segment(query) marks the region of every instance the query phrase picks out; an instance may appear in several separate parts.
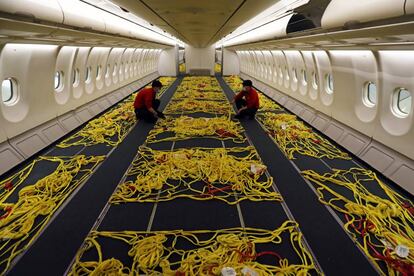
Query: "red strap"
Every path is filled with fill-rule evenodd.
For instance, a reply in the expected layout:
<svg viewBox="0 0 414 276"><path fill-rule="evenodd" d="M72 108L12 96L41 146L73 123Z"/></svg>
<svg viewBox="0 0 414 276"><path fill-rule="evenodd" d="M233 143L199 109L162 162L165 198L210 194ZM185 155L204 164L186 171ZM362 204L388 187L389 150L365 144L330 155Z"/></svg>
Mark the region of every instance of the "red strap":
<svg viewBox="0 0 414 276"><path fill-rule="evenodd" d="M12 212L12 208L11 207L7 207L3 210L7 212L1 216L0 215L0 219L4 219L8 217L11 213Z"/></svg>
<svg viewBox="0 0 414 276"><path fill-rule="evenodd" d="M222 192L232 189L232 185L228 185L223 187L224 188L218 188L212 189L212 185L208 184L208 193L212 195L213 195L218 192Z"/></svg>
<svg viewBox="0 0 414 276"><path fill-rule="evenodd" d="M414 275L414 264L411 264L398 259L394 259L389 253L389 249L386 250L386 255L381 254L377 251L372 243L368 241L367 244L370 248L372 250L371 255L375 258L384 261L394 269L400 272L404 276ZM360 233L362 237L366 234L368 230L372 230L375 226L372 222L366 219L361 219L353 221L358 223L357 227L353 222L351 225L356 231ZM345 214L346 219L349 223L350 219L349 216ZM363 225L365 221L365 226Z"/></svg>
<svg viewBox="0 0 414 276"><path fill-rule="evenodd" d="M4 184L4 189L5 189L9 191L13 189L13 183L10 181Z"/></svg>
<svg viewBox="0 0 414 276"><path fill-rule="evenodd" d="M261 252L256 255L256 258L266 255L269 255L277 257L279 260L282 259L280 255L278 253L271 251L263 251L265 252Z"/></svg>
<svg viewBox="0 0 414 276"><path fill-rule="evenodd" d="M234 137L236 136L232 133L223 129L217 129L215 132L221 137Z"/></svg>

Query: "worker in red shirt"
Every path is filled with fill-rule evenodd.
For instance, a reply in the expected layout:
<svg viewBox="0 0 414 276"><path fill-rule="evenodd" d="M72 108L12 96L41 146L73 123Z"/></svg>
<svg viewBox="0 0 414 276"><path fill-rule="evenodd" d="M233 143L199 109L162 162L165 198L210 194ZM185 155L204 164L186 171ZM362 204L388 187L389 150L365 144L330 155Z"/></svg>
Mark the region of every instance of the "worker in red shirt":
<svg viewBox="0 0 414 276"><path fill-rule="evenodd" d="M137 95L135 99L134 104L135 112L137 119L141 119L147 122L155 123L158 118L165 118L164 114L158 110L160 104L160 100L156 99L156 95L162 87L162 83L157 80L153 80L151 88L145 88L140 91Z"/></svg>
<svg viewBox="0 0 414 276"><path fill-rule="evenodd" d="M250 119L254 119L256 113L259 108L259 96L256 90L252 86L252 80L244 80L242 86L243 84L243 90L236 95L231 103L235 103L237 107L238 111L234 118L240 119L246 116Z"/></svg>

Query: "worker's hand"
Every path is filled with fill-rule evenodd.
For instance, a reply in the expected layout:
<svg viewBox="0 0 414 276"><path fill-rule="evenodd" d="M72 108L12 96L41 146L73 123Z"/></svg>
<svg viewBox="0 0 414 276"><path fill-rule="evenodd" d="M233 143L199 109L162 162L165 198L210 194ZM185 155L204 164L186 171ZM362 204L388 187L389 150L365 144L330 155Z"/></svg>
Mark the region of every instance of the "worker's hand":
<svg viewBox="0 0 414 276"><path fill-rule="evenodd" d="M153 111L155 112L152 112L155 118L158 118L158 116L157 112Z"/></svg>
<svg viewBox="0 0 414 276"><path fill-rule="evenodd" d="M229 103L234 104L235 102L235 100L234 99Z"/></svg>

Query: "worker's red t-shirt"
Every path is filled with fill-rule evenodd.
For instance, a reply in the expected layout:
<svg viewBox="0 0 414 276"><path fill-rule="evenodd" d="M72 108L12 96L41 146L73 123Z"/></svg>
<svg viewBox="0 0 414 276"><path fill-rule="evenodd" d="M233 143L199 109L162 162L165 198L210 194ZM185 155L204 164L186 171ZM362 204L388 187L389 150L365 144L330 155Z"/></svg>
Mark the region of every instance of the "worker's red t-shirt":
<svg viewBox="0 0 414 276"><path fill-rule="evenodd" d="M134 102L134 109L146 107L146 109L148 109L152 108L153 102L153 101L155 98L155 94L156 94L153 88L145 88L141 90L137 95Z"/></svg>
<svg viewBox="0 0 414 276"><path fill-rule="evenodd" d="M249 92L245 91L242 91L238 93L235 97L235 100L239 100L243 98L244 97L247 103L247 107L250 108L254 108L259 109L259 96L256 90L252 88L251 89Z"/></svg>

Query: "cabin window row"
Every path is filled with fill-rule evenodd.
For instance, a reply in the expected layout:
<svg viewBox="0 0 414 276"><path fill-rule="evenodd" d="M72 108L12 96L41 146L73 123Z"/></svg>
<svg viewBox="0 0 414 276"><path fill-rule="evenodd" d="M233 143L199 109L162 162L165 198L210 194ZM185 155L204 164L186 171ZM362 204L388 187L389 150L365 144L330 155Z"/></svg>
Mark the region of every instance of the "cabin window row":
<svg viewBox="0 0 414 276"><path fill-rule="evenodd" d="M64 73L61 71L57 71L56 73L55 71L54 82L54 89L58 92L62 91L63 87ZM79 69L74 69L73 71L72 80L72 84L75 88L76 87L80 84L80 76ZM92 69L89 65L89 67L87 67L85 71L85 75L84 79L85 83L90 83L92 79ZM96 74L95 76L97 80L101 80L102 67L100 64L96 69ZM105 78L109 78L110 76L111 69L111 65L107 64L105 71ZM118 68L116 62L113 67L112 74L114 76L116 76ZM131 72L134 70L136 70L137 66L135 65L130 67ZM128 62L126 67L125 65L125 73L129 72L128 71ZM122 63L119 69L119 71L120 75L122 72Z"/></svg>
<svg viewBox="0 0 414 276"><path fill-rule="evenodd" d="M410 114L411 110L412 102L412 96L410 91L405 88L399 87L394 90L393 98L391 107L394 114L399 117L406 117ZM372 108L377 105L377 87L375 83L371 82L367 82L363 88L362 99L365 106ZM328 94L334 94L334 80L332 74L325 74L325 89ZM281 79L285 78L288 82L290 79L289 70L285 66L284 71L281 67L277 67L279 68L273 72L275 77L279 75ZM314 89L318 89L319 85L318 77L315 71L312 71L310 75L310 83ZM308 86L308 73L303 68L301 71L301 81L304 86ZM296 67L291 70L291 74L293 81L297 82L299 81Z"/></svg>
<svg viewBox="0 0 414 276"><path fill-rule="evenodd" d="M9 77L2 80L1 93L1 99L3 104L8 106L12 106L18 102L19 89L18 82L15 78ZM54 75L54 88L57 93L63 91L64 85L64 81L65 73L62 71L56 71ZM80 71L77 68L73 70L72 77L72 83L73 87L77 87L81 81ZM92 79L92 67L88 66L85 71L84 79L85 83L90 83ZM127 63L125 65L125 73L127 73L129 68L132 72L137 69L137 64L132 65L132 61L131 64ZM101 77L102 71L102 66L100 65L96 67L96 71L95 76L98 81ZM105 77L108 78L110 77L111 68L111 64L107 64L105 71ZM118 67L117 63L115 63L112 70L112 75L115 77L118 71ZM123 62L119 67L119 73L122 73Z"/></svg>

